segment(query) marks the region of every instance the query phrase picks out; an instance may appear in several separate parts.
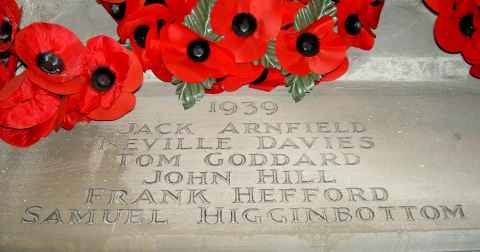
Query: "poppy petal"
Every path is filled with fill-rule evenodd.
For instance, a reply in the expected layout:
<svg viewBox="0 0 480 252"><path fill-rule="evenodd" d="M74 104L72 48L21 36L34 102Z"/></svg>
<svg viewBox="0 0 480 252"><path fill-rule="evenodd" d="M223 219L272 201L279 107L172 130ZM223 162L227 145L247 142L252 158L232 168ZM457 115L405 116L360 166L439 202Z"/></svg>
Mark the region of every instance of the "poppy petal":
<svg viewBox="0 0 480 252"><path fill-rule="evenodd" d="M336 69L335 70L324 75L322 77L320 81L321 82L328 82L336 80L344 75L348 70L349 66L349 62L348 58L345 58L345 59L341 65Z"/></svg>
<svg viewBox="0 0 480 252"><path fill-rule="evenodd" d="M4 89L0 93L0 97L3 99L0 99L0 110L6 110L11 109L18 104L33 98L37 89L36 86L32 85L30 81L22 74L16 77L11 80L6 84Z"/></svg>
<svg viewBox="0 0 480 252"><path fill-rule="evenodd" d="M279 70L275 69L265 69L266 73L266 77L260 76L260 78L264 78L266 79L262 81L258 79L252 83L251 83L249 87L253 89L261 90L262 91L269 92L279 86L284 86L285 84L285 78Z"/></svg>
<svg viewBox="0 0 480 252"><path fill-rule="evenodd" d="M467 63L472 64L479 62L480 62L480 50L474 45L473 41L470 41L468 44L467 42L462 52L462 55Z"/></svg>
<svg viewBox="0 0 480 252"><path fill-rule="evenodd" d="M243 86L252 82L256 80L263 70L263 67L259 65L258 66L251 64L236 64L236 68L239 72L231 76L228 76L220 82L221 85L225 91L232 92L237 90Z"/></svg>
<svg viewBox="0 0 480 252"><path fill-rule="evenodd" d="M172 82L172 75L165 66L161 54L161 50L160 45L161 41L160 39L160 35L156 33L150 33L147 35L146 50L148 55L147 58L152 59L148 68L153 72L156 77L165 82Z"/></svg>
<svg viewBox="0 0 480 252"><path fill-rule="evenodd" d="M274 39L280 31L282 24L282 3L285 1L277 0L264 0L260 1L250 0L250 10L253 15L257 18L257 22L259 22L258 29L258 35L267 41Z"/></svg>
<svg viewBox="0 0 480 252"><path fill-rule="evenodd" d="M368 9L368 17L369 23L371 28L376 29L378 26L383 8L384 6L384 0L373 0L373 1Z"/></svg>
<svg viewBox="0 0 480 252"><path fill-rule="evenodd" d="M293 25L296 16L299 10L304 7L304 4L303 4L299 2L292 2L288 1L283 4L282 11L282 27L285 28Z"/></svg>
<svg viewBox="0 0 480 252"><path fill-rule="evenodd" d="M18 76L5 83L5 84L0 90L0 101L4 101L10 97L14 92L18 90L23 83L24 83L26 79L26 75L24 74L22 74Z"/></svg>
<svg viewBox="0 0 480 252"><path fill-rule="evenodd" d="M478 64L473 66L472 66L470 70L470 74L474 77L480 79L480 64Z"/></svg>
<svg viewBox="0 0 480 252"><path fill-rule="evenodd" d="M223 89L221 84L218 83L214 83L211 89L207 89L206 88L205 93L210 94L219 94L224 92L224 89Z"/></svg>
<svg viewBox="0 0 480 252"><path fill-rule="evenodd" d="M2 89L3 85L14 77L16 72L17 64L17 57L11 53L7 51L7 52L0 53L0 90Z"/></svg>
<svg viewBox="0 0 480 252"><path fill-rule="evenodd" d="M371 50L375 44L375 40L376 36L375 35L371 30L366 28L362 28L359 34L355 36L349 36L348 35L349 39L346 39L347 45L348 44L354 47L364 50Z"/></svg>
<svg viewBox="0 0 480 252"><path fill-rule="evenodd" d="M442 4L445 4L445 0L423 0L427 7L430 8L433 12L438 13L439 13L440 9L442 8Z"/></svg>
<svg viewBox="0 0 480 252"><path fill-rule="evenodd" d="M315 56L307 59L311 70L316 73L322 75L330 72L339 67L342 63L346 57L346 46L343 40L339 35L332 31L320 41L320 52Z"/></svg>
<svg viewBox="0 0 480 252"><path fill-rule="evenodd" d="M0 139L13 146L24 148L29 147L33 145L43 138L49 135L53 131L54 127L55 117L52 117L51 119L39 125L32 128L26 129L15 129L0 127Z"/></svg>
<svg viewBox="0 0 480 252"><path fill-rule="evenodd" d="M4 127L12 128L17 129L25 129L33 127L46 121L57 112L60 103L59 98L49 94L37 94L34 99L19 104L12 109L4 112L0 112L0 124Z"/></svg>
<svg viewBox="0 0 480 252"><path fill-rule="evenodd" d="M122 93L111 107L107 109L101 107L93 111L86 116L92 120L101 121L111 121L119 119L133 110L136 104L136 100L135 96L129 93Z"/></svg>
<svg viewBox="0 0 480 252"><path fill-rule="evenodd" d="M74 94L80 92L83 87L87 81L83 76L78 76L75 78L63 83L57 83L49 81L43 78L36 74L32 71L26 71L28 79L38 86L58 95L69 95Z"/></svg>
<svg viewBox="0 0 480 252"><path fill-rule="evenodd" d="M138 59L135 55L131 55L130 60L130 68L128 71L127 77L124 81L122 86L124 92L129 92L131 93L135 92L142 86L144 77L143 72L143 70L139 60Z"/></svg>
<svg viewBox="0 0 480 252"><path fill-rule="evenodd" d="M235 62L240 63L246 63L254 61L259 59L266 53L267 49L267 40L258 40L254 38L248 37L249 38L244 38L236 36L229 36L219 42L219 45L230 50L230 51L235 57Z"/></svg>
<svg viewBox="0 0 480 252"><path fill-rule="evenodd" d="M468 40L468 38L462 34L459 28L459 19L444 17L441 15L436 19L434 31L436 41L441 48L447 52L452 53L457 53L462 51L464 47Z"/></svg>
<svg viewBox="0 0 480 252"><path fill-rule="evenodd" d="M35 88L33 97L30 99L24 100L9 109L4 110L0 110L0 126L17 129L24 129L33 127L46 121L56 113L60 104L60 100L59 97L45 91L41 89ZM24 80L21 85L29 85L33 87L33 84L26 78L19 78ZM17 89L16 92L20 92L25 89Z"/></svg>

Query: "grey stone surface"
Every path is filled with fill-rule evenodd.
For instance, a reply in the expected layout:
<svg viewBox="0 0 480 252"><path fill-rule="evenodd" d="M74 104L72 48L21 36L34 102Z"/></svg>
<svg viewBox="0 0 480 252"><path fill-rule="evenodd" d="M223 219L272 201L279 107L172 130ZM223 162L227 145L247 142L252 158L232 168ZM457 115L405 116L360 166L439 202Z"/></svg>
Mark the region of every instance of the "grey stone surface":
<svg viewBox="0 0 480 252"><path fill-rule="evenodd" d="M236 95L208 96L207 101L189 112L182 111L170 89L159 89L159 83L149 82L139 97L138 109L121 121L80 127L71 132L55 135L29 150L20 150L2 146L0 176L2 211L0 218L0 248L10 251L164 251L191 251L198 248L207 251L381 251L468 251L480 248L480 189L477 185L480 117L475 109L479 104L480 90L461 83L416 85L404 84L393 87L388 83L358 83L361 87L352 87L347 82L319 88L301 104L294 105L284 94L258 95L243 91ZM119 220L109 224L103 219L105 209L140 209L143 213L123 211ZM223 223L212 217L202 219L202 206L212 214L220 207L224 208ZM280 183L266 177L266 183L259 183L259 169L267 173L277 169ZM236 186L246 193L250 187L255 188L254 203L245 195L235 204ZM271 154L285 154L292 160L289 165L275 166ZM189 190L204 190L208 203L197 197L195 203L189 202ZM231 171L231 181L212 184L214 171L224 175ZM251 164L251 154L267 155L268 163L257 166ZM260 107L265 101L278 104L278 112L270 115ZM265 133L265 123L281 123L282 133ZM168 224L132 224L136 222L151 222L152 209L158 209L158 222L168 220ZM275 140L279 143L273 148L259 148L258 136L264 136L267 142ZM187 131L175 134L176 124L191 124L192 134ZM165 190L183 193L180 202L168 196L164 202ZM72 209L84 214L94 211L94 217L75 220ZM206 173L209 181L203 185L199 179L188 182L190 172L198 177ZM161 159L161 154L169 158L181 154L178 166ZM223 102L226 111L235 103L240 110L231 115L221 109ZM150 185L158 171L169 178ZM306 209L325 212L327 221L313 212L309 219ZM220 132L232 122L239 132ZM258 113L247 116L252 110L249 101L259 106ZM282 202L282 189L292 193L288 200ZM229 138L220 150L216 138ZM292 183L285 183L284 171L290 171ZM237 209L236 219L232 222L229 209ZM310 192L312 202L305 202L305 191ZM376 200L370 188L380 188ZM216 153L210 163L204 159L211 153ZM203 148L198 150L198 138L203 138ZM304 176L302 184L297 181L300 170ZM225 159L224 164L216 165L218 158ZM135 125L135 132L127 133L131 125ZM154 199L145 194L135 203L147 189ZM185 180L176 184L181 173ZM315 164L311 164L303 155L309 156ZM111 190L118 190L111 201ZM142 213L144 220L132 216ZM214 103L217 112L210 112ZM343 157L350 154L350 163ZM249 161L242 164L243 155ZM126 193L126 205L121 198ZM336 157L335 161L324 161Z"/></svg>

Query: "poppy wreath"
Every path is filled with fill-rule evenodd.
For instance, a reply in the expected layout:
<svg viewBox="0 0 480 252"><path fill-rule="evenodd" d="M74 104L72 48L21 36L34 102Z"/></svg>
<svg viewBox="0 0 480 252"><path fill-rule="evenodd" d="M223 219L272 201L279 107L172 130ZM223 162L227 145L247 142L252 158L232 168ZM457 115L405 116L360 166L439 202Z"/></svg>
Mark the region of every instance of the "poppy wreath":
<svg viewBox="0 0 480 252"><path fill-rule="evenodd" d="M118 120L134 109L136 102L135 94L143 84L143 72L150 70L160 79L177 86L177 95L184 108L189 109L199 102L205 94L215 94L235 91L244 86L268 92L279 86L286 86L294 101L298 102L317 85L337 79L348 70L347 50L351 47L367 50L372 49L375 39L373 30L377 28L384 2L380 0L139 0L96 0L117 23L118 40L102 35L88 39L85 44L70 30L60 25L40 22L20 28L22 11L15 0L0 0L0 139L13 146L27 147L61 129L70 130L81 122Z"/></svg>
<svg viewBox="0 0 480 252"><path fill-rule="evenodd" d="M476 78L480 78L480 0L424 0L424 2L429 9L437 15L434 28L434 35L436 42L441 49L448 53L457 54L461 54L466 62L471 65L470 74Z"/></svg>
<svg viewBox="0 0 480 252"><path fill-rule="evenodd" d="M349 65L347 50L352 47L369 50L373 48L376 37L374 31L378 25L384 2L384 0L177 0L97 0L117 23L117 33L122 43L126 43L140 59L144 71L151 70L159 79L177 86L177 94L185 109L191 108L203 98L205 94L215 94L235 91L244 86L268 92L279 86L286 86L294 101L298 102L317 85L338 79L347 72Z"/></svg>
<svg viewBox="0 0 480 252"><path fill-rule="evenodd" d="M134 93L138 90L143 82L143 69L138 57L114 39L106 36L90 37L85 46L75 34L63 26L47 23L34 23L20 29L21 9L14 0L0 0L0 139L11 145L19 147L29 147L53 132L61 129L72 130L78 122L117 120L134 109L135 103Z"/></svg>

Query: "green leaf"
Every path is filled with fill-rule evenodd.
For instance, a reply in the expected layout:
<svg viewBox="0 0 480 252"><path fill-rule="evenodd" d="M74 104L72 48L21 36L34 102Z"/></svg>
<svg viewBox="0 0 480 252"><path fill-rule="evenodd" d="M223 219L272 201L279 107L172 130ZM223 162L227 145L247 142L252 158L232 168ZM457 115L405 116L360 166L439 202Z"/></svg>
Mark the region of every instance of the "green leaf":
<svg viewBox="0 0 480 252"><path fill-rule="evenodd" d="M209 39L213 41L219 41L222 37L216 34L212 30L210 20L210 14L213 7L216 1L217 0L199 0L196 7L193 9L191 14L185 17L184 24L193 31L200 35Z"/></svg>
<svg viewBox="0 0 480 252"><path fill-rule="evenodd" d="M259 62L267 68L272 68L281 69L281 66L276 55L276 43L275 41L271 41L268 45L266 54L263 57Z"/></svg>
<svg viewBox="0 0 480 252"><path fill-rule="evenodd" d="M176 93L185 110L187 110L193 107L203 98L205 91L205 90L202 84L196 84L182 83L177 86L177 88Z"/></svg>
<svg viewBox="0 0 480 252"><path fill-rule="evenodd" d="M202 85L204 89L212 89L214 84L216 83L216 79L211 78L201 83L201 85Z"/></svg>
<svg viewBox="0 0 480 252"><path fill-rule="evenodd" d="M173 76L171 83L173 85L177 86L184 83L184 82L174 77Z"/></svg>
<svg viewBox="0 0 480 252"><path fill-rule="evenodd" d="M294 101L298 103L299 102L309 93L312 91L315 85L315 81L316 81L320 80L320 76L314 73L309 74L304 76L300 76L292 75L287 76L287 82L286 84L289 89L289 93L290 93Z"/></svg>
<svg viewBox="0 0 480 252"><path fill-rule="evenodd" d="M299 10L295 18L294 25L294 29L297 31L301 31L313 23L320 18L327 15L331 16L335 16L336 10L335 4L333 0L310 0L308 4L303 8Z"/></svg>

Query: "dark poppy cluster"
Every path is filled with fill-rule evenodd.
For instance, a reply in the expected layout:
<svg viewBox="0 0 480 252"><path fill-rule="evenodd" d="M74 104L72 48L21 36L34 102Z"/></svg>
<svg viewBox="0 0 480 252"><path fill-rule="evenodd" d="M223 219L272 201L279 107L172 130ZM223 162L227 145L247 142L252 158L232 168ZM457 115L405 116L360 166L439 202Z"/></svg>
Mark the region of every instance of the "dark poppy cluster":
<svg viewBox="0 0 480 252"><path fill-rule="evenodd" d="M369 51L374 46L375 36L373 30L377 28L384 0L335 0L337 12L336 19L327 14L300 31L294 29L295 18L300 10L309 4L309 0L216 0L213 6L207 14L209 23L204 29L210 29L219 39L215 40L194 31L185 24L186 16L199 6L210 0L97 0L118 23L117 32L122 42L129 40L133 50L140 59L144 70L151 70L161 80L169 83L173 79L192 84L197 84L212 79L216 80L213 86L205 91L209 93L220 93L226 91L234 91L245 85L259 90L270 91L279 86L284 86L288 75L304 76L311 73L318 74L323 78L319 81L331 81L337 79L347 71L349 63L346 52L349 47L355 47ZM278 67L273 64L260 64L268 50L274 50Z"/></svg>
<svg viewBox="0 0 480 252"><path fill-rule="evenodd" d="M54 131L62 129L71 130L79 122L116 120L133 110L136 102L134 92L139 89L143 81L143 70L137 56L113 39L105 36L99 36L89 39L85 46L74 33L60 25L45 23L33 23L20 30L21 9L14 0L0 0L0 139L13 146L28 147Z"/></svg>
<svg viewBox="0 0 480 252"><path fill-rule="evenodd" d="M460 53L466 62L471 65L470 74L476 78L480 78L480 0L424 0L425 4L435 13L438 15L435 23L434 32L435 39L439 47L446 52L455 54Z"/></svg>

